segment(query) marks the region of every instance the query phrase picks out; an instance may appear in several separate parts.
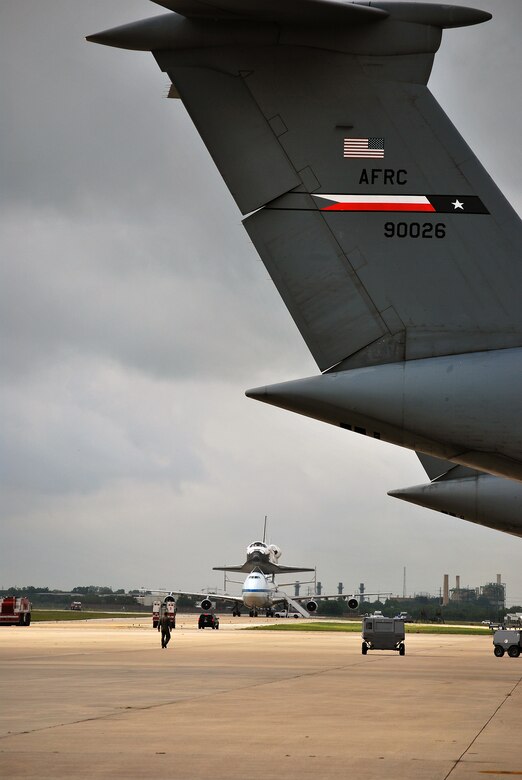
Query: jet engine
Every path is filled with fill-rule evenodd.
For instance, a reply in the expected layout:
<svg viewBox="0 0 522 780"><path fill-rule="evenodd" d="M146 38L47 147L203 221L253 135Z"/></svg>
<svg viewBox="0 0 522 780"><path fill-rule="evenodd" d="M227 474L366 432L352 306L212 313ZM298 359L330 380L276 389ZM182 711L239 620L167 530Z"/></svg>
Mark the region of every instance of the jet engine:
<svg viewBox="0 0 522 780"><path fill-rule="evenodd" d="M212 607L212 603L210 599L206 598L200 602L200 608L205 611L209 611Z"/></svg>
<svg viewBox="0 0 522 780"><path fill-rule="evenodd" d="M268 549L270 550L272 554L275 558L277 561L281 556L281 550L277 545L271 544Z"/></svg>
<svg viewBox="0 0 522 780"><path fill-rule="evenodd" d="M306 603L306 607L307 611L311 612L315 612L316 611L318 606L316 601L312 599Z"/></svg>
<svg viewBox="0 0 522 780"><path fill-rule="evenodd" d="M171 595L167 595L165 598L163 603L166 605L170 603L176 603L176 601L175 597Z"/></svg>
<svg viewBox="0 0 522 780"><path fill-rule="evenodd" d="M358 608L359 604L359 603L358 599L353 596L352 596L347 600L347 604L350 609L354 610Z"/></svg>

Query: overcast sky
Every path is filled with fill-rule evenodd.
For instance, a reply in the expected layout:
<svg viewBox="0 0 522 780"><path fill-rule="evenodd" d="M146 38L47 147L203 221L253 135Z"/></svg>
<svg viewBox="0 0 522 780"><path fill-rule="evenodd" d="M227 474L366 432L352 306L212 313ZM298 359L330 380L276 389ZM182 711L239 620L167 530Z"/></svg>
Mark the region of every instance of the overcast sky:
<svg viewBox="0 0 522 780"><path fill-rule="evenodd" d="M317 368L240 223L240 215L180 101L164 99L169 85L150 54L117 50L86 43L83 36L165 10L143 0L0 0L0 334L2 435L0 441L1 497L0 586L32 584L66 588L88 584L199 589L223 584L211 566L243 562L246 545L261 534L264 514L268 514L270 540L283 548L282 562L315 566L326 589L343 580L347 591L365 582L367 589L402 593L403 565L407 567L407 592L438 592L444 572L461 575L462 585L480 585L502 573L510 599L522 603L522 540L388 498L385 491L427 481L415 454L247 399L244 389L317 373ZM520 95L522 4L519 0L459 1L494 12L489 24L445 32L429 86L516 209L522 212Z"/></svg>

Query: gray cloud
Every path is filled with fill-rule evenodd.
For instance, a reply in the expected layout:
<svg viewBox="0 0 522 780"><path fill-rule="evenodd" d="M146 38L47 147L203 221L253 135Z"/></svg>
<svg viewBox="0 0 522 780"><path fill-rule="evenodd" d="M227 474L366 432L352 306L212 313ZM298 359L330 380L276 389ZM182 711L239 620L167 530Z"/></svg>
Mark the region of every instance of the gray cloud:
<svg viewBox="0 0 522 780"><path fill-rule="evenodd" d="M1 351L5 372L23 372L81 353L113 359L131 368L164 377L218 376L245 375L245 366L281 361L272 346L289 318L281 308L268 318L275 295L262 266L238 224L227 236L211 218L202 234L193 215L186 221L181 214L174 228L172 219L126 223L106 213L101 225L92 218L73 218L43 209L37 212L9 211L0 221L3 227L5 261L2 266L0 292ZM292 337L281 336L289 344ZM258 377L254 368L252 380Z"/></svg>

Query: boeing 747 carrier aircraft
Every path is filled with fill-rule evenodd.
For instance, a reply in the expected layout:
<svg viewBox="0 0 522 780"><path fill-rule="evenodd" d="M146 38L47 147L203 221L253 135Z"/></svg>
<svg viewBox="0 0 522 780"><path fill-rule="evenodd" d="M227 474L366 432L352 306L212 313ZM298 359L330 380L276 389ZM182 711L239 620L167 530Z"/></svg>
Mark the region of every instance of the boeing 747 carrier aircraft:
<svg viewBox="0 0 522 780"><path fill-rule="evenodd" d="M293 583L277 584L274 577L278 574L316 571L306 567L292 567L279 564L281 549L276 545L255 541L247 547L245 563L237 566L229 566L213 567L218 571L247 573L240 596L214 593L197 593L182 591L170 591L169 596L185 595L194 596L200 599L199 607L204 610L211 609L213 602L227 602L233 604L233 616L241 615L241 607L246 607L251 617L257 617L261 611L268 617L274 616L274 607L284 605L286 609L291 608L304 617L308 617L317 610L319 600L338 598L346 600L350 609L357 609L359 602L355 595L327 594L317 594L291 597L279 588L295 584Z"/></svg>
<svg viewBox="0 0 522 780"><path fill-rule="evenodd" d="M107 45L150 52L173 83L169 95L182 101L245 218L243 223L319 368L320 374L248 391L249 397L330 423L354 434L369 436L418 451L430 479L428 484L390 492L394 496L522 536L522 302L521 221L426 87L444 30L488 22L489 12L447 4L375 0L155 0L169 12L91 36L87 40ZM501 143L504 117L500 117L496 143Z"/></svg>

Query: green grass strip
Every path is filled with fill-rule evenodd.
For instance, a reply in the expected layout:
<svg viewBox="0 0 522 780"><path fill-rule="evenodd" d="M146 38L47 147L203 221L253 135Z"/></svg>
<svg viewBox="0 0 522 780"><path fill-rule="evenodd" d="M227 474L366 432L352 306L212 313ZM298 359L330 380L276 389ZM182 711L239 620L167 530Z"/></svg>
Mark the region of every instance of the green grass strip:
<svg viewBox="0 0 522 780"><path fill-rule="evenodd" d="M117 618L128 618L141 617L147 619L152 617L148 613L118 612L79 611L71 610L36 610L32 609L31 618L32 622L57 621L85 620L94 619Z"/></svg>
<svg viewBox="0 0 522 780"><path fill-rule="evenodd" d="M362 628L362 624L356 622L350 623L318 621L310 623L293 620L289 622L261 625L247 628L244 630L285 631L303 631L310 632L319 631L334 632L361 633ZM478 635L491 636L491 631L487 628L468 626L441 625L439 624L429 625L407 624L405 627L406 633L425 634Z"/></svg>

